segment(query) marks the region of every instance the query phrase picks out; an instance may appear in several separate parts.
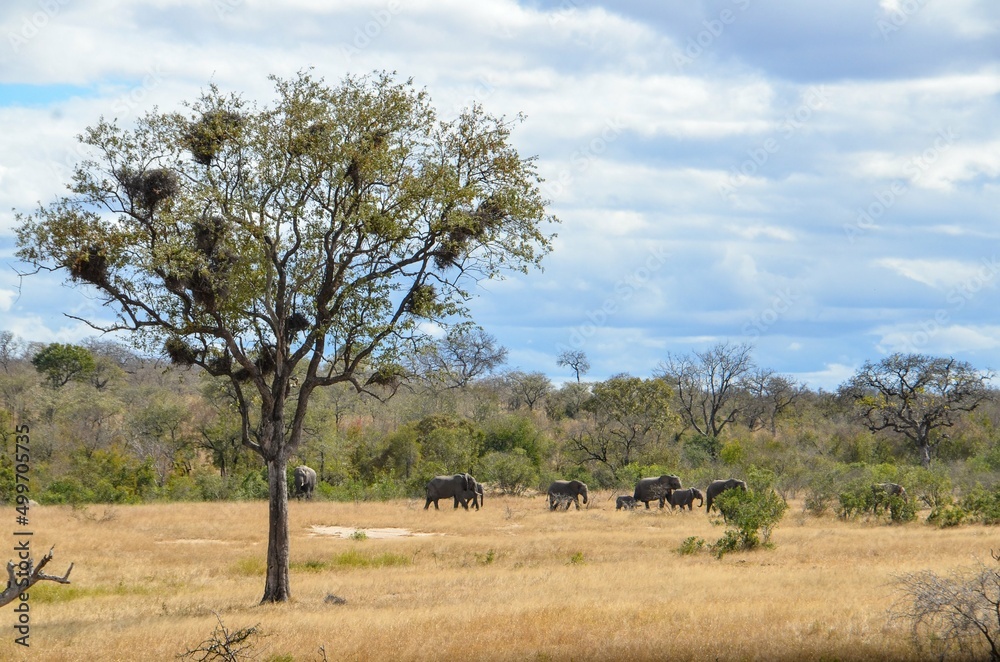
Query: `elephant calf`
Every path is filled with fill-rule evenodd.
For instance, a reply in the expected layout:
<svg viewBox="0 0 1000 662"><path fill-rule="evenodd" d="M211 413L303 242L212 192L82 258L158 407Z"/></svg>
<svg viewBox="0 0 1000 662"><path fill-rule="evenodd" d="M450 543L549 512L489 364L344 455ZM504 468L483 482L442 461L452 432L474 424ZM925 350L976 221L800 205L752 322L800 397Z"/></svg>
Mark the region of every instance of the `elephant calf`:
<svg viewBox="0 0 1000 662"><path fill-rule="evenodd" d="M696 499L700 500L699 507L704 506L704 498L702 492L696 488L687 488L689 489L674 490L671 494L669 498L672 510L679 506L683 510L685 506L689 510L693 510L693 501Z"/></svg>
<svg viewBox="0 0 1000 662"><path fill-rule="evenodd" d="M477 482L474 489L465 491L459 496L459 500L467 510L468 508L467 503L471 502L474 507L478 511L483 504L483 499L484 493L482 484Z"/></svg>
<svg viewBox="0 0 1000 662"><path fill-rule="evenodd" d="M624 496L618 496L616 500L616 510L626 509L629 510L633 510L635 508L636 504L635 498L632 496L622 495Z"/></svg>

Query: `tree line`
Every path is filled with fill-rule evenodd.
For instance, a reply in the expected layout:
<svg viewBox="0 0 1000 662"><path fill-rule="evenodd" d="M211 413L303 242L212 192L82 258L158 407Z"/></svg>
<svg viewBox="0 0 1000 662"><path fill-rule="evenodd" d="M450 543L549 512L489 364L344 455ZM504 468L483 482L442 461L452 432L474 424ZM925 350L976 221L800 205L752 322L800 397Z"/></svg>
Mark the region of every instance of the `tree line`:
<svg viewBox="0 0 1000 662"><path fill-rule="evenodd" d="M375 397L345 385L317 391L295 460L318 470L317 494L330 500L420 497L430 477L467 470L495 492L516 495L541 489L555 478L581 479L594 489L628 489L640 476L674 472L695 486L757 468L773 472L775 487L785 496L806 495L815 508L835 507L848 482L900 481L928 505L941 505L946 495L994 489L1000 469L1000 410L987 373L952 359L898 354L864 366L835 392L815 391L755 364L749 344L720 343L704 351L666 357L649 378L620 374L601 381L571 380L557 386L542 372L526 372L506 366L507 350L482 329L463 326L408 359L393 398ZM230 386L195 366L177 366L166 357L143 357L118 342L92 339L79 345L34 343L0 332L0 379L6 444L15 421L33 424L34 496L40 503L135 502L150 500L265 499L268 473L262 459L242 444L237 402ZM0 461L0 488L5 499L14 497L10 451Z"/></svg>

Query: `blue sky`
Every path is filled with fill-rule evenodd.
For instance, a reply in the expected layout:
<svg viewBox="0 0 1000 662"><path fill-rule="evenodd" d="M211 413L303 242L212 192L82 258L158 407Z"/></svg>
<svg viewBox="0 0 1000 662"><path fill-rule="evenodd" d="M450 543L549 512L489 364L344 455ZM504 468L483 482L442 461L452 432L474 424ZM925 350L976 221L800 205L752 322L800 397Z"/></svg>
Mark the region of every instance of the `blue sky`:
<svg viewBox="0 0 1000 662"><path fill-rule="evenodd" d="M669 354L687 354L723 341L754 343L756 363L817 388L835 389L863 363L896 351L954 356L983 368L1000 369L1000 319L996 313L1000 227L1000 4L989 0L839 0L835 3L746 0L652 2L384 0L266 2L262 0L38 0L3 3L0 18L0 326L32 340L72 342L92 332L62 314L96 313L92 299L50 277L18 278L13 253L14 210L25 211L60 194L79 153L74 137L104 114L126 124L154 106L172 110L210 83L266 101L272 97L267 74L289 75L308 66L329 80L386 68L426 88L444 117L475 100L497 115L527 115L512 137L523 155L536 155L552 210L563 221L544 271L481 284L473 308L477 321L510 350L509 366L545 372L557 383L571 376L555 359L562 349L582 349L593 364L589 379L604 379L621 371L648 377Z"/></svg>

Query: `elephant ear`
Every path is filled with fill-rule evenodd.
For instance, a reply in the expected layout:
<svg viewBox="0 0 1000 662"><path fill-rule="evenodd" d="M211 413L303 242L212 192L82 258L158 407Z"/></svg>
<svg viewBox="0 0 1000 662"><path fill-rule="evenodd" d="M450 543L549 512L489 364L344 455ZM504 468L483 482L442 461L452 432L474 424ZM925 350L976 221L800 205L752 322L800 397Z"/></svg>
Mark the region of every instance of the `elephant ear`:
<svg viewBox="0 0 1000 662"><path fill-rule="evenodd" d="M465 473L462 477L462 481L463 491L470 491L470 481L471 477L469 473Z"/></svg>

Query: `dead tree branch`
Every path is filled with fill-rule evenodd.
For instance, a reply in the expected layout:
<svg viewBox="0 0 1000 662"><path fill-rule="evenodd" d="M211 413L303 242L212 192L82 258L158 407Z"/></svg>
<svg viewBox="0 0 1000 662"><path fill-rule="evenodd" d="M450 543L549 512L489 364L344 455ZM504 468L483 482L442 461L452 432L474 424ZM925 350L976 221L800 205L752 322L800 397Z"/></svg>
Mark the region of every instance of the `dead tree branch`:
<svg viewBox="0 0 1000 662"><path fill-rule="evenodd" d="M10 560L7 565L8 581L6 589L0 595L0 608L12 602L36 583L44 580L53 581L63 584L70 584L69 575L73 568L72 562L63 577L42 573L43 568L53 559L54 545L36 565L31 557L16 564Z"/></svg>

